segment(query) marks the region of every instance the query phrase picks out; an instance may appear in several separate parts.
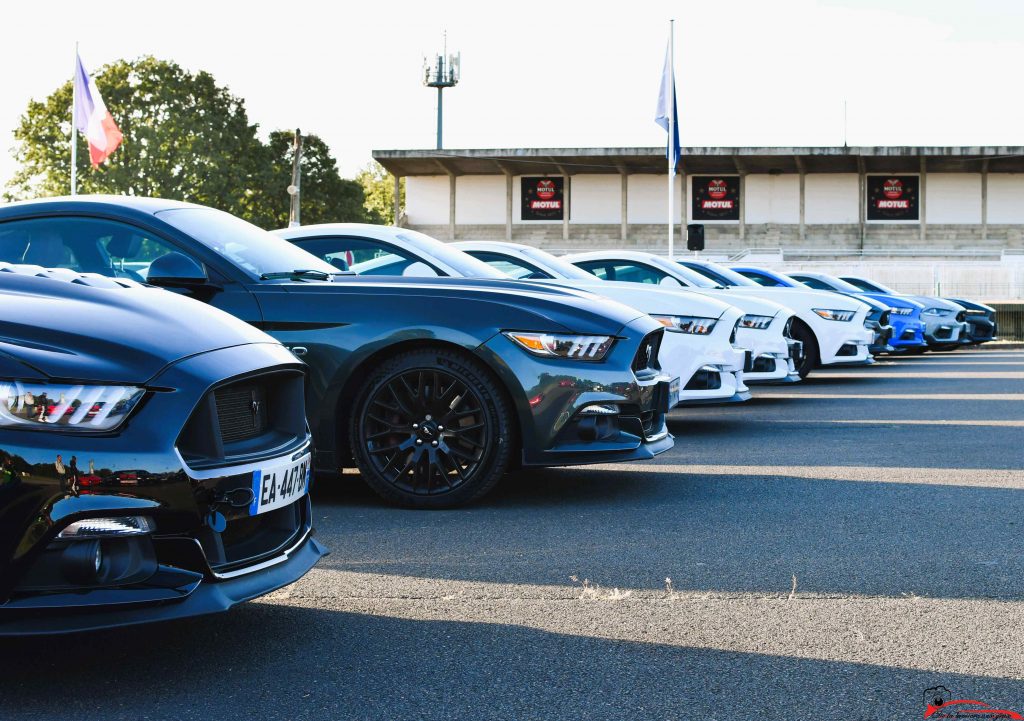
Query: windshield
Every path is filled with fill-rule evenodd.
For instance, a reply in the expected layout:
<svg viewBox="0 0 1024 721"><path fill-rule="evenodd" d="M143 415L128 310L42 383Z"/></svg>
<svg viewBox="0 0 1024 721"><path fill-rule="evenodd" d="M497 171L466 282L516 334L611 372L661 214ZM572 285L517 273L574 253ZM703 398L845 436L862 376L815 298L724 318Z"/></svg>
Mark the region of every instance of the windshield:
<svg viewBox="0 0 1024 721"><path fill-rule="evenodd" d="M197 207L160 211L157 216L174 227L192 237L248 274L257 279L266 274L287 273L298 270L311 270L335 275L338 269L313 255L276 236L230 214L210 208Z"/></svg>
<svg viewBox="0 0 1024 721"><path fill-rule="evenodd" d="M706 275L696 272L692 269L680 263L673 263L669 262L671 266L672 264L674 273L692 285L696 287L712 289L726 287L724 284Z"/></svg>
<svg viewBox="0 0 1024 721"><path fill-rule="evenodd" d="M686 267L711 279L724 286L757 286L758 284L746 277L728 268L712 263L691 263L684 261L679 261Z"/></svg>
<svg viewBox="0 0 1024 721"><path fill-rule="evenodd" d="M850 283L861 291L874 292L879 292L889 294L896 294L897 292L882 285L876 282L854 277L845 277L841 279Z"/></svg>
<svg viewBox="0 0 1024 721"><path fill-rule="evenodd" d="M566 279L572 279L592 281L595 279L592 274L568 262L545 251L535 248L523 248L521 252L525 256L542 264L550 270Z"/></svg>
<svg viewBox="0 0 1024 721"><path fill-rule="evenodd" d="M508 280L508 276L474 257L437 239L417 231L403 229L396 237L408 243L414 248L426 255L428 260L432 258L447 265L464 277L473 278L491 278Z"/></svg>
<svg viewBox="0 0 1024 721"><path fill-rule="evenodd" d="M842 279L837 277L825 274L821 274L821 278L827 282L837 291L847 293L856 293L858 294L863 292L861 289Z"/></svg>

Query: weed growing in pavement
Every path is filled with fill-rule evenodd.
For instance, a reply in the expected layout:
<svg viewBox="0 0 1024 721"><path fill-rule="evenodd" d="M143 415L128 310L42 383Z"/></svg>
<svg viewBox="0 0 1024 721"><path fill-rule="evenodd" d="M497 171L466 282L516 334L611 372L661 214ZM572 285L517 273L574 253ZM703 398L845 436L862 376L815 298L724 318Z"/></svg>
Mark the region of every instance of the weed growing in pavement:
<svg viewBox="0 0 1024 721"><path fill-rule="evenodd" d="M578 598L581 600L598 600L617 601L626 599L632 595L632 591L615 588L611 590L603 589L598 585L591 585L589 579L584 578L582 582L574 575L569 577L572 582L580 585L581 592Z"/></svg>

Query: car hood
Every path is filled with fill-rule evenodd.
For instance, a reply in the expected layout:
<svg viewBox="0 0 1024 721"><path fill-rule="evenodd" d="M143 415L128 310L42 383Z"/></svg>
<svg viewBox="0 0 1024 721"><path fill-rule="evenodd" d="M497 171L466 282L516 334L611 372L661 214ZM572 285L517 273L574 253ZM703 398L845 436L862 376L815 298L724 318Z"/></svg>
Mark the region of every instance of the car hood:
<svg viewBox="0 0 1024 721"><path fill-rule="evenodd" d="M547 285L580 289L625 304L647 314L672 315L689 315L718 319L729 310L730 305L722 301L687 290L673 290L655 286L647 287L642 284L626 282L600 280L595 278L593 281L577 279L545 279L531 282Z"/></svg>
<svg viewBox="0 0 1024 721"><path fill-rule="evenodd" d="M990 313L995 313L996 309L983 303L976 301L970 301L962 299L950 298L943 299L960 305L967 309L980 310Z"/></svg>
<svg viewBox="0 0 1024 721"><path fill-rule="evenodd" d="M108 382L145 383L169 364L186 357L225 347L255 343L277 343L271 337L226 313L173 293L126 280L79 273L64 269L46 270L37 266L16 266L0 263L0 306L4 311L0 320L0 376Z"/></svg>
<svg viewBox="0 0 1024 721"><path fill-rule="evenodd" d="M862 309L865 304L855 298L832 292L809 289L774 287L733 286L727 290L731 293L752 295L802 310L809 310L815 308L823 308L858 311Z"/></svg>
<svg viewBox="0 0 1024 721"><path fill-rule="evenodd" d="M288 293L315 294L327 304L332 296L342 297L348 294L388 294L406 296L409 303L420 304L428 314L432 299L444 297L457 300L460 304L486 303L494 307L490 311L497 327L526 329L525 323L545 322L548 328L536 327L531 329L612 335L617 333L628 323L646 314L641 311L582 290L532 281L440 277L383 279L370 276L343 276L332 282L293 282L282 285Z"/></svg>
<svg viewBox="0 0 1024 721"><path fill-rule="evenodd" d="M693 288L674 292L693 292L739 308L745 314L775 316L781 313L788 317L796 314L791 308L778 302L774 302L763 298L741 293L734 293L731 289L717 288Z"/></svg>
<svg viewBox="0 0 1024 721"><path fill-rule="evenodd" d="M958 313L964 310L964 307L952 301L936 297L912 295L908 295L904 297L917 302L923 304L925 309L934 307L952 310Z"/></svg>

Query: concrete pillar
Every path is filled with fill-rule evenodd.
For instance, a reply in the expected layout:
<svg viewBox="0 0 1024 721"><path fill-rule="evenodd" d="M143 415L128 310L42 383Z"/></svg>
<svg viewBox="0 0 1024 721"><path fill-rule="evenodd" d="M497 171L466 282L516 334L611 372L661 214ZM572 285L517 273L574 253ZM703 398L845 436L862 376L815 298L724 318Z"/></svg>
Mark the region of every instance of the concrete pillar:
<svg viewBox="0 0 1024 721"><path fill-rule="evenodd" d="M571 205L571 177L567 173L564 177L563 206L563 220L562 237L563 241L569 241L569 225Z"/></svg>
<svg viewBox="0 0 1024 721"><path fill-rule="evenodd" d="M860 250L863 251L865 246L866 226L866 200L867 196L866 179L866 174L864 166L863 159L859 157L858 162L858 216L859 234Z"/></svg>
<svg viewBox="0 0 1024 721"><path fill-rule="evenodd" d="M981 232L981 237L982 241L987 241L988 211L988 159L983 162L981 178L981 221L982 225Z"/></svg>
<svg viewBox="0 0 1024 721"><path fill-rule="evenodd" d="M512 241L513 214L513 177L511 173L506 173L506 206L505 229L505 237L506 241Z"/></svg>
<svg viewBox="0 0 1024 721"><path fill-rule="evenodd" d="M802 243L805 239L805 183L806 173L802 171L799 174L799 233L798 237Z"/></svg>
<svg viewBox="0 0 1024 721"><path fill-rule="evenodd" d="M456 175L452 173L448 175L450 180L449 191L449 240L455 241L456 237Z"/></svg>
<svg viewBox="0 0 1024 721"><path fill-rule="evenodd" d="M394 176L393 195L393 211L394 215L393 226L400 226L401 202L401 197L400 193L401 185L401 176Z"/></svg>
<svg viewBox="0 0 1024 721"><path fill-rule="evenodd" d="M920 239L922 242L926 240L926 228L927 224L926 217L926 161L923 156L920 161L919 196L920 230Z"/></svg>
<svg viewBox="0 0 1024 721"><path fill-rule="evenodd" d="M746 232L745 234L746 187L745 179L747 174L742 174L739 176L740 186L740 201L739 224L739 238L741 241L745 240Z"/></svg>
<svg viewBox="0 0 1024 721"><path fill-rule="evenodd" d="M628 239L628 174L625 172L621 172L621 229L620 240L624 242Z"/></svg>

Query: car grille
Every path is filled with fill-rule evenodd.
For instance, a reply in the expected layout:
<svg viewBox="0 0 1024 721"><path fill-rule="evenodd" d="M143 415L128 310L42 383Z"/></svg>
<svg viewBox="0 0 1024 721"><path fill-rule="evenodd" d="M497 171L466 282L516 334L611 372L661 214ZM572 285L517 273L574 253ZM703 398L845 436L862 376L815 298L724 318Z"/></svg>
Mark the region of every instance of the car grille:
<svg viewBox="0 0 1024 721"><path fill-rule="evenodd" d="M664 331L659 329L645 336L633 360L631 367L635 374L646 373L652 371L657 371L661 369L658 359L658 353L663 336Z"/></svg>
<svg viewBox="0 0 1024 721"><path fill-rule="evenodd" d="M256 382L236 384L215 390L215 399L219 428L223 442L228 443L255 437L265 432L268 426L267 390L264 383Z"/></svg>
<svg viewBox="0 0 1024 721"><path fill-rule="evenodd" d="M208 392L197 406L177 441L178 451L189 467L196 470L257 461L284 454L306 443L308 439L305 415L303 374L299 370L279 369L229 381Z"/></svg>

